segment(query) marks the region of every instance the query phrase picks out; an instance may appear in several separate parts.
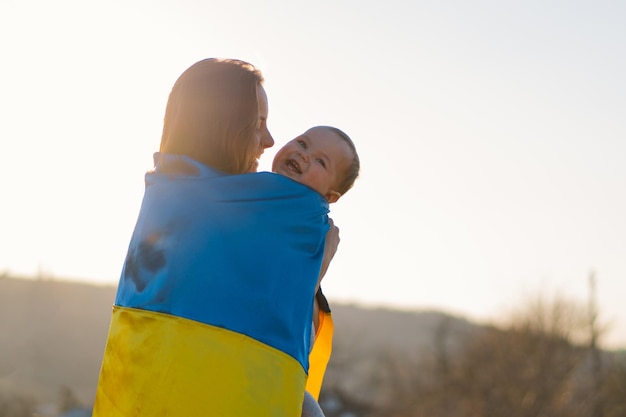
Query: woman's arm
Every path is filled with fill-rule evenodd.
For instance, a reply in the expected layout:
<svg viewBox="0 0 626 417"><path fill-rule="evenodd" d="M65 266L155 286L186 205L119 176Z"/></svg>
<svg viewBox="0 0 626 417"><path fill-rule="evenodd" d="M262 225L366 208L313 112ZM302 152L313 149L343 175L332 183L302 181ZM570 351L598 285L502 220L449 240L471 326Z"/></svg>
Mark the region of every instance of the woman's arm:
<svg viewBox="0 0 626 417"><path fill-rule="evenodd" d="M339 233L339 228L335 226L333 220L329 217L330 228L327 233L326 237L324 254L321 267L317 285L316 288L316 293L319 288L322 279L327 271L331 261L336 253L338 246L340 242Z"/></svg>
<svg viewBox="0 0 626 417"><path fill-rule="evenodd" d="M315 294L317 294L322 280L337 250L340 241L339 234L339 228L335 226L333 220L329 217L330 228L326 236L325 249L320 272L315 290ZM317 296L314 299L314 305L313 318L315 330L316 332L319 325L319 306L317 300Z"/></svg>

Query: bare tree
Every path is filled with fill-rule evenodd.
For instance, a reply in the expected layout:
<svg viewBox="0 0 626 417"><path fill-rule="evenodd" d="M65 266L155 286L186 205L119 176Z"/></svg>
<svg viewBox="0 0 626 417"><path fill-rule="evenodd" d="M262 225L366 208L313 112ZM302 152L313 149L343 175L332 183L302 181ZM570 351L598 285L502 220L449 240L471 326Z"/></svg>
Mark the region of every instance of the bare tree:
<svg viewBox="0 0 626 417"><path fill-rule="evenodd" d="M539 417L582 416L579 399L574 394L580 368L587 355L587 350L572 341L580 339L586 324L579 305L560 298L548 302L538 297L513 314L508 325L487 327L467 339L464 349L453 357L445 352L445 326L436 336L435 344L440 352L436 356L412 371L420 373L421 377L407 377L406 362L402 377L396 380L395 391L398 395L390 400L386 408L380 410L380 415L423 417L469 416L484 417Z"/></svg>
<svg viewBox="0 0 626 417"><path fill-rule="evenodd" d="M600 334L598 327L598 312L596 300L596 285L595 274L592 272L589 277L589 298L588 302L589 338L589 352L591 360L591 385L590 389L591 407L590 417L603 417L603 411L599 395L602 383L602 361L600 351L598 347L598 341Z"/></svg>

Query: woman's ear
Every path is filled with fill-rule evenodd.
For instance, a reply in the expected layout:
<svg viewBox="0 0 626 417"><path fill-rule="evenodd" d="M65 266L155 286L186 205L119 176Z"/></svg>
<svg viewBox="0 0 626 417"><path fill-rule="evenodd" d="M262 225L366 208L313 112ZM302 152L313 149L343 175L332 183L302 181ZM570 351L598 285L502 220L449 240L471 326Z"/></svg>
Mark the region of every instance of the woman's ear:
<svg viewBox="0 0 626 417"><path fill-rule="evenodd" d="M333 203L337 201L341 196L341 193L338 192L333 190L329 190L324 196L328 202L329 203Z"/></svg>

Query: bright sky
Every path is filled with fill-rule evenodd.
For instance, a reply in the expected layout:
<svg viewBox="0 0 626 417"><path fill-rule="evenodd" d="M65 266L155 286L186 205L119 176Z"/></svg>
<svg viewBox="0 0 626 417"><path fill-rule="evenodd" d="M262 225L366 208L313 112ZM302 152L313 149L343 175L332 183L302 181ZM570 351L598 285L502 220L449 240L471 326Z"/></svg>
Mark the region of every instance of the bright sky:
<svg viewBox="0 0 626 417"><path fill-rule="evenodd" d="M413 308L437 308L479 319L496 317L530 293L560 294L586 302L588 275L595 270L601 318L612 326L604 345L626 346L626 38L626 3L618 1L401 1L326 0L310 3L281 1L119 0L96 1L70 0L3 0L0 4L0 113L2 117L0 180L0 272L38 274L116 284L143 193L143 176L159 143L167 94L179 74L198 59L214 56L239 58L252 62L264 72L270 108L269 126L277 142L260 166L268 170L275 149L313 125L330 124L345 130L356 142L362 161L362 174L353 189L331 209L343 239L323 286L330 299Z"/></svg>

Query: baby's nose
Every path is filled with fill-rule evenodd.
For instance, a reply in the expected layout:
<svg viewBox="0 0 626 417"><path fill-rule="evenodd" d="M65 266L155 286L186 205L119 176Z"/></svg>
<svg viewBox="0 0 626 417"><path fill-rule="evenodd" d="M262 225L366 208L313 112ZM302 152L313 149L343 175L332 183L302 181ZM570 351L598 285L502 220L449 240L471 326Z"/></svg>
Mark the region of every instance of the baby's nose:
<svg viewBox="0 0 626 417"><path fill-rule="evenodd" d="M309 157L307 152L305 151L298 151L299 155L303 160L303 161L308 163L308 161Z"/></svg>

